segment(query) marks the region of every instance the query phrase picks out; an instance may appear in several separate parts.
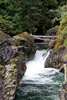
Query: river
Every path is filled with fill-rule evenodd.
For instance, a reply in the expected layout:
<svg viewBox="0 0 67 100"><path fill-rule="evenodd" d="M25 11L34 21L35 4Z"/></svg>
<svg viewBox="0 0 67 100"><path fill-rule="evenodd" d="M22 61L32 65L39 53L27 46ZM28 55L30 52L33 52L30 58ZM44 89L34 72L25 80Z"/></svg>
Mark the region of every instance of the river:
<svg viewBox="0 0 67 100"><path fill-rule="evenodd" d="M46 52L46 50L37 50L36 52L33 60L29 61L26 63L27 69L24 76L23 77L19 84L17 89L16 94L15 100L59 100L58 92L61 86L61 84L64 80L64 76L63 74L59 72L59 70L51 68L44 68L45 64L45 62L50 52L51 51Z"/></svg>

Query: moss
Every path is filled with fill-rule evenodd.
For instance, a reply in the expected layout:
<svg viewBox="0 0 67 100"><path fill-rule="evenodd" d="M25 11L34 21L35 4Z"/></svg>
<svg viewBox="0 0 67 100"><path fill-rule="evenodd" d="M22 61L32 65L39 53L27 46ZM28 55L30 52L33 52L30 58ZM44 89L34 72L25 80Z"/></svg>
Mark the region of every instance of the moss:
<svg viewBox="0 0 67 100"><path fill-rule="evenodd" d="M65 55L66 60L67 59L67 55Z"/></svg>
<svg viewBox="0 0 67 100"><path fill-rule="evenodd" d="M67 13L64 13L64 14L61 19L60 24L57 35L58 35L54 49L54 51L56 51L60 48L65 47L65 51L67 51ZM65 53L64 56L65 54L65 59L67 59L67 52L65 52ZM64 40L63 41L63 42L60 41Z"/></svg>
<svg viewBox="0 0 67 100"><path fill-rule="evenodd" d="M29 38L30 36L28 32L23 32L23 36L26 38Z"/></svg>
<svg viewBox="0 0 67 100"><path fill-rule="evenodd" d="M64 44L67 45L67 40L66 41L65 39Z"/></svg>
<svg viewBox="0 0 67 100"><path fill-rule="evenodd" d="M62 34L58 34L58 36L56 41L55 48L54 46L55 51L59 49L60 47L61 49L60 43L63 38Z"/></svg>
<svg viewBox="0 0 67 100"><path fill-rule="evenodd" d="M61 20L59 28L59 32L64 36L67 35L67 13L64 13L63 17L62 15L62 20Z"/></svg>
<svg viewBox="0 0 67 100"><path fill-rule="evenodd" d="M30 36L28 32L24 32L15 36L14 37L14 38L19 40L26 39L30 38Z"/></svg>
<svg viewBox="0 0 67 100"><path fill-rule="evenodd" d="M18 35L14 36L15 39L17 39L21 40L21 37Z"/></svg>
<svg viewBox="0 0 67 100"><path fill-rule="evenodd" d="M16 66L15 64L11 66L12 68L12 70L14 70Z"/></svg>

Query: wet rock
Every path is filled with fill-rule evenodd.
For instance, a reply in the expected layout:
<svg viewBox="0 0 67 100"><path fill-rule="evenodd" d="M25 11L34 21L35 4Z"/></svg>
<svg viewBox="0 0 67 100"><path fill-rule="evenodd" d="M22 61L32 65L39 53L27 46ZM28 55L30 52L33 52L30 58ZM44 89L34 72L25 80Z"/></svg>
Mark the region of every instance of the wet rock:
<svg viewBox="0 0 67 100"><path fill-rule="evenodd" d="M55 52L53 51L54 49L51 51L49 56L46 61L45 67L49 67L56 68L63 72L64 70L64 66L63 68L65 61L65 47L59 49Z"/></svg>

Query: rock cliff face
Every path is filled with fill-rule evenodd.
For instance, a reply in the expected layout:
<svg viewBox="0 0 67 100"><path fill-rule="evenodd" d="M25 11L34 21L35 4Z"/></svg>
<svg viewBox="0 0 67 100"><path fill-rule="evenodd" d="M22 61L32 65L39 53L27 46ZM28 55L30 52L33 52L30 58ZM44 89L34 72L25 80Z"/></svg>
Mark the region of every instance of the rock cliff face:
<svg viewBox="0 0 67 100"><path fill-rule="evenodd" d="M54 45L53 46L52 50L51 50L49 57L47 59L46 61L45 67L52 67L52 68L56 68L59 69L60 71L64 72L64 65L66 63L67 64L67 58L65 58L65 55L67 54L67 49L66 46L64 42L65 40L63 36L59 31L60 30L60 27L61 25L59 27L59 30L57 26L47 31L47 33L50 33L52 36L53 34L55 35L55 34L57 35L57 38ZM56 31L55 31L56 30ZM54 33L55 32L55 33Z"/></svg>
<svg viewBox="0 0 67 100"><path fill-rule="evenodd" d="M63 43L63 38L59 44L57 49L55 48L56 42L54 46L54 47L51 51L49 56L46 61L45 67L49 67L59 69L59 71L64 72L64 64L67 64L67 58L65 58L65 56L67 53L67 49Z"/></svg>
<svg viewBox="0 0 67 100"><path fill-rule="evenodd" d="M16 88L20 79L21 79L24 74L26 70L26 64L25 66L26 61L32 58L33 58L33 56L37 48L37 47L34 43L33 39L29 36L29 34L25 32L25 33L15 36L12 39L11 37L7 35L2 32L0 32L0 100L13 100L15 95Z"/></svg>
<svg viewBox="0 0 67 100"><path fill-rule="evenodd" d="M65 71L63 70L64 58L65 60L64 56L65 48L63 47L64 48L57 50L59 51L54 52L53 50L51 51L49 57L47 58L45 67L50 67L59 69L61 71Z"/></svg>

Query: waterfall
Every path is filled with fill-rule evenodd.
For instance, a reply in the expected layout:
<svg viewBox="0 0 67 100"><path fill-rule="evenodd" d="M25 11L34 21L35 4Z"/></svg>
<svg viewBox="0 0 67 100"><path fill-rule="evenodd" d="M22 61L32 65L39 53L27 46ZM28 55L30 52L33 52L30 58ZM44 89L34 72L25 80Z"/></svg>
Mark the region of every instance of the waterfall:
<svg viewBox="0 0 67 100"><path fill-rule="evenodd" d="M57 69L51 68L45 68L45 62L50 53L50 49L47 53L47 50L37 50L36 52L33 60L29 61L26 63L27 69L24 76L20 82L16 92L16 95L15 100L59 100L58 93L59 90L61 86L61 82L62 83L64 79L63 77L64 77L62 73L60 73Z"/></svg>
<svg viewBox="0 0 67 100"><path fill-rule="evenodd" d="M31 83L38 84L43 84L48 82L46 81L50 82L53 82L52 78L49 78L49 75L52 75L56 73L56 72L60 72L56 69L50 68L44 68L45 64L45 62L50 53L50 49L47 53L47 50L37 50L35 54L34 59L31 61L29 61L26 63L27 69L23 78L22 77L22 82L29 83L33 84ZM45 57L44 55L45 53ZM33 81L33 82L32 83L32 81Z"/></svg>

